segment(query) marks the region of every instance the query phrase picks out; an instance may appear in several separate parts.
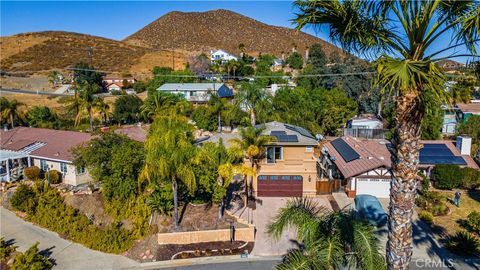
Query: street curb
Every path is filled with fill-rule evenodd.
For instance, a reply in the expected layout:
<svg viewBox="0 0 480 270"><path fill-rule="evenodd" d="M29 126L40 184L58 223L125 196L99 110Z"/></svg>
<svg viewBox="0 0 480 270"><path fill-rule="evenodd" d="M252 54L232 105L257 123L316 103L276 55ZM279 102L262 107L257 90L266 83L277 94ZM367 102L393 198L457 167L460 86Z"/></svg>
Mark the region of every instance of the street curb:
<svg viewBox="0 0 480 270"><path fill-rule="evenodd" d="M280 261L283 257L277 256L265 257L249 255L249 258L242 258L238 255L231 255L227 256L217 256L196 258L186 259L182 259L162 261L142 263L140 265L137 269L157 269L177 267L181 267L195 265L212 264L212 263L216 264L238 262L263 261L272 261L276 260Z"/></svg>

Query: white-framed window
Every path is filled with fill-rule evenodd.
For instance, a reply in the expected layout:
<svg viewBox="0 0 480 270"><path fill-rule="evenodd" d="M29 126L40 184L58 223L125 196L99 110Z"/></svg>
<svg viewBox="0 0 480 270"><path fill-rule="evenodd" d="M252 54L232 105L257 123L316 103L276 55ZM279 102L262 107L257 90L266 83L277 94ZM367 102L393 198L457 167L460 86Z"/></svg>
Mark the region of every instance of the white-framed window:
<svg viewBox="0 0 480 270"><path fill-rule="evenodd" d="M267 147L267 163L274 163L278 160L282 160L283 158L283 148L280 146L270 146L272 147Z"/></svg>
<svg viewBox="0 0 480 270"><path fill-rule="evenodd" d="M76 168L77 174L84 174L86 171L85 167L81 166L80 166Z"/></svg>
<svg viewBox="0 0 480 270"><path fill-rule="evenodd" d="M63 162L61 163L60 164L60 171L65 174L67 173L67 164Z"/></svg>
<svg viewBox="0 0 480 270"><path fill-rule="evenodd" d="M313 146L306 146L306 152L313 152Z"/></svg>
<svg viewBox="0 0 480 270"><path fill-rule="evenodd" d="M46 160L40 160L40 169L45 172L48 170L48 166Z"/></svg>

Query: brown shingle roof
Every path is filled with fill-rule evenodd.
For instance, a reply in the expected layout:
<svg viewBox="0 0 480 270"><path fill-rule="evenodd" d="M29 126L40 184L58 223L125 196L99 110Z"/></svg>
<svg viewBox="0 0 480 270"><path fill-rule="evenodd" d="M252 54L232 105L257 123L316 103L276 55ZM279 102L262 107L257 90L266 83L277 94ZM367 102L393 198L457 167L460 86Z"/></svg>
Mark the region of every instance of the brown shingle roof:
<svg viewBox="0 0 480 270"><path fill-rule="evenodd" d="M135 126L137 125L133 126L123 127L115 130L114 132L118 134L122 134L125 135L131 139L134 140L141 142L145 142L147 138L149 127L148 125L140 126Z"/></svg>
<svg viewBox="0 0 480 270"><path fill-rule="evenodd" d="M467 112L471 113L476 114L480 113L480 103L460 103L455 105L463 112Z"/></svg>
<svg viewBox="0 0 480 270"><path fill-rule="evenodd" d="M73 157L70 151L72 148L81 144L89 141L92 137L89 133L85 133L72 131L57 130L40 128L17 127L8 131L0 130L1 144L1 149L16 151L18 151L29 145L36 143L45 143L45 145L31 152L31 155L45 158L68 161L72 161Z"/></svg>

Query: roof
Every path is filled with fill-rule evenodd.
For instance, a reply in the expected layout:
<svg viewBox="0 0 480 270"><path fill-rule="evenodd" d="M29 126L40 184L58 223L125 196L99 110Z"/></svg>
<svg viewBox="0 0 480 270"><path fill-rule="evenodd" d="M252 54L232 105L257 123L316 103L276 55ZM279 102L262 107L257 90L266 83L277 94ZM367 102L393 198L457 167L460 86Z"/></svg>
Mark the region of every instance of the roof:
<svg viewBox="0 0 480 270"><path fill-rule="evenodd" d="M121 134L125 135L131 139L134 140L141 142L145 142L147 139L148 132L149 126L141 126L136 125L132 126L129 126L120 128L115 130L114 132L118 134Z"/></svg>
<svg viewBox="0 0 480 270"><path fill-rule="evenodd" d="M123 87L123 83L121 82L113 82L115 83L110 83L107 85L107 89L108 88L113 85L115 85L121 88Z"/></svg>
<svg viewBox="0 0 480 270"><path fill-rule="evenodd" d="M360 121L375 121L382 122L379 118L374 115L370 114L363 114L365 115L361 115L353 117L349 120Z"/></svg>
<svg viewBox="0 0 480 270"><path fill-rule="evenodd" d="M85 133L72 131L57 130L40 128L18 127L7 131L2 130L0 131L1 141L1 150L20 151L28 151L30 155L50 159L69 161L69 162L73 160L73 156L70 150L74 147L89 141L92 137L89 133ZM30 147L35 144L38 147Z"/></svg>
<svg viewBox="0 0 480 270"><path fill-rule="evenodd" d="M455 105L458 107L463 113L465 113L480 114L480 103L460 103Z"/></svg>
<svg viewBox="0 0 480 270"><path fill-rule="evenodd" d="M345 136L326 143L325 147L327 148L330 156L335 158L332 160L336 165L341 174L346 178L358 175L380 167L391 168L390 152L387 148L388 141L382 140L365 140L349 136ZM357 157L347 162L344 158L353 150L357 155ZM338 145L346 145L346 147L340 147L336 145L339 143Z"/></svg>
<svg viewBox="0 0 480 270"><path fill-rule="evenodd" d="M228 54L235 57L235 55L224 50L220 49L213 51L211 51L211 53L212 55L220 53Z"/></svg>
<svg viewBox="0 0 480 270"><path fill-rule="evenodd" d="M264 135L268 135L277 137L277 141L272 144L279 145L297 145L314 146L318 145L318 141L310 132L305 129L301 127L288 124L274 121L263 124L258 125L255 127L264 127L265 129L262 134ZM292 137L296 135L296 140Z"/></svg>
<svg viewBox="0 0 480 270"><path fill-rule="evenodd" d="M387 146L391 144L385 140L371 140L356 138L349 136L344 136L325 143L325 147L331 159L336 165L338 169L345 178L356 176L381 167L391 168L391 155ZM452 141L442 140L434 140L430 141L421 141L424 146L420 152L420 167L427 168L439 164L453 164L467 166L475 169L479 168L471 156L465 155L462 156ZM431 151L431 146L424 145L435 145L444 150L436 151Z"/></svg>
<svg viewBox="0 0 480 270"><path fill-rule="evenodd" d="M233 96L233 91L223 83L165 83L156 90L158 91L207 91L212 90L217 91L220 97L226 97Z"/></svg>

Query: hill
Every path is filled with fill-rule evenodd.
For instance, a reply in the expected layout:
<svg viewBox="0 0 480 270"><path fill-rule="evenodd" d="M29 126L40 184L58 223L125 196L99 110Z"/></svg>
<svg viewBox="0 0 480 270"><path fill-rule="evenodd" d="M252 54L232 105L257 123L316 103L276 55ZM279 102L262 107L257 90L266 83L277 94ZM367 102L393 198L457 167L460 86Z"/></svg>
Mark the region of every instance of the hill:
<svg viewBox="0 0 480 270"><path fill-rule="evenodd" d="M322 44L327 55L336 54L340 56L345 55L342 50L325 41L308 34L289 28L268 25L258 21L228 10L214 10L205 12L171 12L161 17L125 39L124 42L133 45L151 48L170 50L174 48L192 51L209 52L213 49L223 49L236 54L240 54L239 44L244 44L246 52L255 55L259 53L271 53L279 56L283 53L291 52L294 47L303 55L306 47L318 42Z"/></svg>
<svg viewBox="0 0 480 270"><path fill-rule="evenodd" d="M97 68L101 70L121 72L148 72L152 67L152 61L155 65L172 66L172 61L171 52L130 45L123 42L90 35L67 32L53 31L28 33L5 37L0 37L0 41L2 54L0 61L0 69L7 71L37 71L67 68L80 61L91 63ZM176 68L182 68L184 61L183 53L177 52L176 57Z"/></svg>

